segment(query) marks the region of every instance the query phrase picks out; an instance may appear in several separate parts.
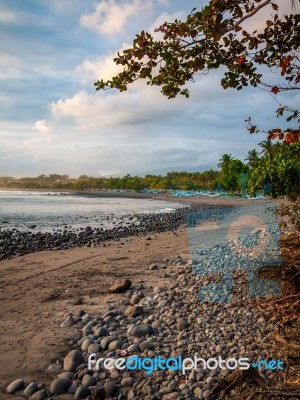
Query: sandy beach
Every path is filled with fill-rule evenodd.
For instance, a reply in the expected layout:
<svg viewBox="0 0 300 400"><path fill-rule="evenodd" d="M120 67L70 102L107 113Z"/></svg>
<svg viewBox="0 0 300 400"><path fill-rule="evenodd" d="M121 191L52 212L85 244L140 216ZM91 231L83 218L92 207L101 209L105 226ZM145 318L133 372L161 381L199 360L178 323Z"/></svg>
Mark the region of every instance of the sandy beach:
<svg viewBox="0 0 300 400"><path fill-rule="evenodd" d="M131 279L133 287L142 283L144 296L151 295L155 287L169 287L174 281L174 274L178 272L178 267L168 264L168 260L178 256L186 260L190 259L187 231L187 227L181 226L176 231L140 235L108 241L102 246L95 248L75 248L64 251L45 251L12 258L13 259L0 261L1 314L0 337L0 391L0 400L21 399L19 395L9 395L4 392L9 383L21 377L27 383L35 381L40 385L45 384L47 388L60 371L56 366L75 345L74 336L79 329L75 325L66 329L59 326L69 314L76 316L80 310L91 315L101 315L109 306L121 300L125 294L108 294L108 289L115 283L125 279ZM189 203L232 204L232 201L217 198L205 199L175 199L171 200ZM52 398L59 399L74 399L72 394L63 394Z"/></svg>
<svg viewBox="0 0 300 400"><path fill-rule="evenodd" d="M172 232L129 238L125 240L107 242L106 247L91 249L72 249L65 252L43 252L0 262L1 288L0 366L0 379L2 390L8 383L21 376L47 383L55 376L55 371L50 372L47 368L70 349L66 336L72 339L73 328L61 328L60 325L68 313L75 314L81 309L89 313L95 314L103 312L108 304L118 300L123 294L107 294L109 287L117 281L128 278L135 284L143 283L148 289L168 283L168 279L162 277L166 269L148 270L153 263L163 263L164 259L179 255L188 257L188 243L185 229L180 229L175 236ZM77 306L70 304L78 298L82 298L83 304ZM0 393L0 399L8 399L17 397Z"/></svg>

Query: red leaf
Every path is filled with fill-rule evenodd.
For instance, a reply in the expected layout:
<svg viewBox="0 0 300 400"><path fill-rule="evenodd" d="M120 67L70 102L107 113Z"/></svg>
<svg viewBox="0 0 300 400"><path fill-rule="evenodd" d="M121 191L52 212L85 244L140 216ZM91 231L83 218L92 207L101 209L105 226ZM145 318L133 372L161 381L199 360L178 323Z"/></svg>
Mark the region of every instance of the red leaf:
<svg viewBox="0 0 300 400"><path fill-rule="evenodd" d="M275 87L272 87L271 92L275 94L276 95L279 91L278 87L277 86L273 86Z"/></svg>
<svg viewBox="0 0 300 400"><path fill-rule="evenodd" d="M237 62L239 65L243 64L245 60L245 58L241 56L239 58L238 56Z"/></svg>

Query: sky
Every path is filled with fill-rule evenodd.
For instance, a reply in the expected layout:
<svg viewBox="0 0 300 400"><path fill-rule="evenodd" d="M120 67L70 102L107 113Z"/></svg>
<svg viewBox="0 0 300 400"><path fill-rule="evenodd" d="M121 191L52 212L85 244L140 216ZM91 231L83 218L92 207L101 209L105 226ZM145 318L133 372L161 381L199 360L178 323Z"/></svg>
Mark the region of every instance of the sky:
<svg viewBox="0 0 300 400"><path fill-rule="evenodd" d="M94 0L25 0L0 0L0 176L23 177L54 173L67 174L74 178L84 174L92 176L118 176L150 173L176 169L183 170L196 167L200 170L216 168L222 154L229 153L241 160L266 137L262 134L252 136L247 132L244 120L250 116L261 128L270 129L281 125L282 121L277 120L274 113L278 106L268 93L252 88L238 92L233 89L223 90L220 85L223 71L216 71L196 79L196 83L189 83L190 99L180 97L170 100L162 96L159 87L148 87L144 81L137 82L125 92L121 93L114 90L96 92L93 83L100 78L108 79L118 71L113 59L117 52L130 46L135 35L143 30L151 30L163 22L183 18L195 7L201 7L206 2L193 0ZM282 95L281 101L288 100L292 105L300 101L299 96L293 93L287 98ZM264 15L260 14L251 24L259 24Z"/></svg>

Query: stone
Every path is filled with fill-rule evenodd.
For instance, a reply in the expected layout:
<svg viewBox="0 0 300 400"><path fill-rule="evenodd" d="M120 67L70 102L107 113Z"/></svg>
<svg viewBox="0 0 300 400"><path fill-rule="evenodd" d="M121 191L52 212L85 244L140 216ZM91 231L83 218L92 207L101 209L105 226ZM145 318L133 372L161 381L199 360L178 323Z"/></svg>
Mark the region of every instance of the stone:
<svg viewBox="0 0 300 400"><path fill-rule="evenodd" d="M91 394L91 391L88 387L84 386L79 386L76 390L74 397L74 400L78 400L85 399Z"/></svg>
<svg viewBox="0 0 300 400"><path fill-rule="evenodd" d="M107 336L103 338L100 343L101 349L106 350L111 342L116 341L117 339L116 337L112 336Z"/></svg>
<svg viewBox="0 0 300 400"><path fill-rule="evenodd" d="M74 325L74 323L75 323L73 318L72 315L69 315L65 320L60 326L65 328L66 327L70 327Z"/></svg>
<svg viewBox="0 0 300 400"><path fill-rule="evenodd" d="M97 383L96 378L95 378L92 376L88 374L87 374L83 376L82 381L82 385L89 387L89 386L93 386Z"/></svg>
<svg viewBox="0 0 300 400"><path fill-rule="evenodd" d="M134 379L131 377L126 377L122 379L121 382L121 386L126 387L128 387L133 386L134 382Z"/></svg>
<svg viewBox="0 0 300 400"><path fill-rule="evenodd" d="M33 382L31 383L24 389L23 394L27 397L29 397L37 391L38 391L38 386L36 382Z"/></svg>
<svg viewBox="0 0 300 400"><path fill-rule="evenodd" d="M41 390L36 392L28 399L31 400L43 400L47 398L48 396L47 391L44 389Z"/></svg>
<svg viewBox="0 0 300 400"><path fill-rule="evenodd" d="M73 350L68 353L64 360L64 369L65 371L70 372L75 371L76 368L80 363L82 359L82 354L79 350L75 349L77 350Z"/></svg>
<svg viewBox="0 0 300 400"><path fill-rule="evenodd" d="M132 284L132 282L130 280L126 279L126 280L116 283L116 284L109 288L109 292L112 293L120 293L124 292L128 290Z"/></svg>
<svg viewBox="0 0 300 400"><path fill-rule="evenodd" d="M147 339L149 340L144 341L139 344L139 346L142 351L147 350L156 350L154 349L160 345L160 343L158 342L156 342L151 339Z"/></svg>
<svg viewBox="0 0 300 400"><path fill-rule="evenodd" d="M143 307L141 306L131 305L125 310L124 314L129 317L134 318L132 317L137 317L139 315L143 313Z"/></svg>
<svg viewBox="0 0 300 400"><path fill-rule="evenodd" d="M109 351L110 350L115 350L113 351L120 349L121 345L121 342L119 340L115 340L111 342L110 342L108 346Z"/></svg>
<svg viewBox="0 0 300 400"><path fill-rule="evenodd" d="M73 376L74 376L73 372L63 372L59 374L58 377L58 378L72 380Z"/></svg>
<svg viewBox="0 0 300 400"><path fill-rule="evenodd" d="M177 324L177 329L179 332L185 330L188 326L188 322L184 320L180 320Z"/></svg>
<svg viewBox="0 0 300 400"><path fill-rule="evenodd" d="M94 343L94 340L90 338L88 338L82 343L81 348L83 351L87 351L90 345Z"/></svg>
<svg viewBox="0 0 300 400"><path fill-rule="evenodd" d="M140 300L144 298L144 294L141 292L135 292L130 299L130 304L134 305L138 304Z"/></svg>
<svg viewBox="0 0 300 400"><path fill-rule="evenodd" d="M51 394L59 395L64 393L67 392L72 382L68 379L58 378L51 382L50 389Z"/></svg>
<svg viewBox="0 0 300 400"><path fill-rule="evenodd" d="M24 386L24 381L21 379L16 379L16 380L12 382L7 386L6 391L8 394L12 394L17 391L23 388Z"/></svg>
<svg viewBox="0 0 300 400"><path fill-rule="evenodd" d="M115 383L110 382L106 382L104 385L104 388L106 392L106 397L112 397L116 394L118 389L117 388L114 384Z"/></svg>
<svg viewBox="0 0 300 400"><path fill-rule="evenodd" d="M78 387L78 383L76 382L72 382L72 383L68 390L68 393L73 394L75 394Z"/></svg>
<svg viewBox="0 0 300 400"><path fill-rule="evenodd" d="M88 348L88 350L87 350L89 354L94 353L98 353L100 351L100 347L101 348L99 343L92 343Z"/></svg>
<svg viewBox="0 0 300 400"><path fill-rule="evenodd" d="M128 352L131 353L137 352L139 350L139 346L138 345L134 343L135 344L130 345L127 349Z"/></svg>
<svg viewBox="0 0 300 400"><path fill-rule="evenodd" d="M135 327L132 332L132 336L138 337L142 337L147 335L151 335L154 334L154 331L151 325L149 324L142 324Z"/></svg>

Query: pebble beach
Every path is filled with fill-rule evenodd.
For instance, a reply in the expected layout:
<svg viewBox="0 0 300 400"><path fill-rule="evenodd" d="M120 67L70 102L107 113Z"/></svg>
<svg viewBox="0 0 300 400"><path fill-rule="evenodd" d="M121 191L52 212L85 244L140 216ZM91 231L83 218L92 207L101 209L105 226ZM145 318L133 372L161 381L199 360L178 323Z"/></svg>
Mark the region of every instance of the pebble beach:
<svg viewBox="0 0 300 400"><path fill-rule="evenodd" d="M216 276L199 274L192 262L186 226L186 207L173 212L152 216L140 216L139 224L129 223L124 231L117 226L108 232L86 227L78 238L66 232L59 235L12 232L2 233L2 259L0 263L1 283L2 323L0 329L0 365L1 399L16 399L27 398L31 400L56 399L123 399L172 400L217 399L226 381L234 372L230 365L210 369L200 365L198 369L177 370L173 368L157 369L147 375L147 370L108 368L89 364L89 355L94 353L96 358L146 358L179 359L199 357L208 359L220 357L225 360L247 357L253 364L265 359L280 359L282 353L271 348L272 334L278 329L276 318L267 317L275 311L270 304L263 314L256 306L256 300L248 297L245 274L241 271L234 272L233 299L227 302L200 301L199 296L202 287L216 282ZM229 205L217 198L212 205L193 198L192 210L226 209ZM257 374L263 382L277 382L278 372L261 368ZM125 280L130 283L120 294L109 290ZM239 398L234 388L224 395L226 399Z"/></svg>

